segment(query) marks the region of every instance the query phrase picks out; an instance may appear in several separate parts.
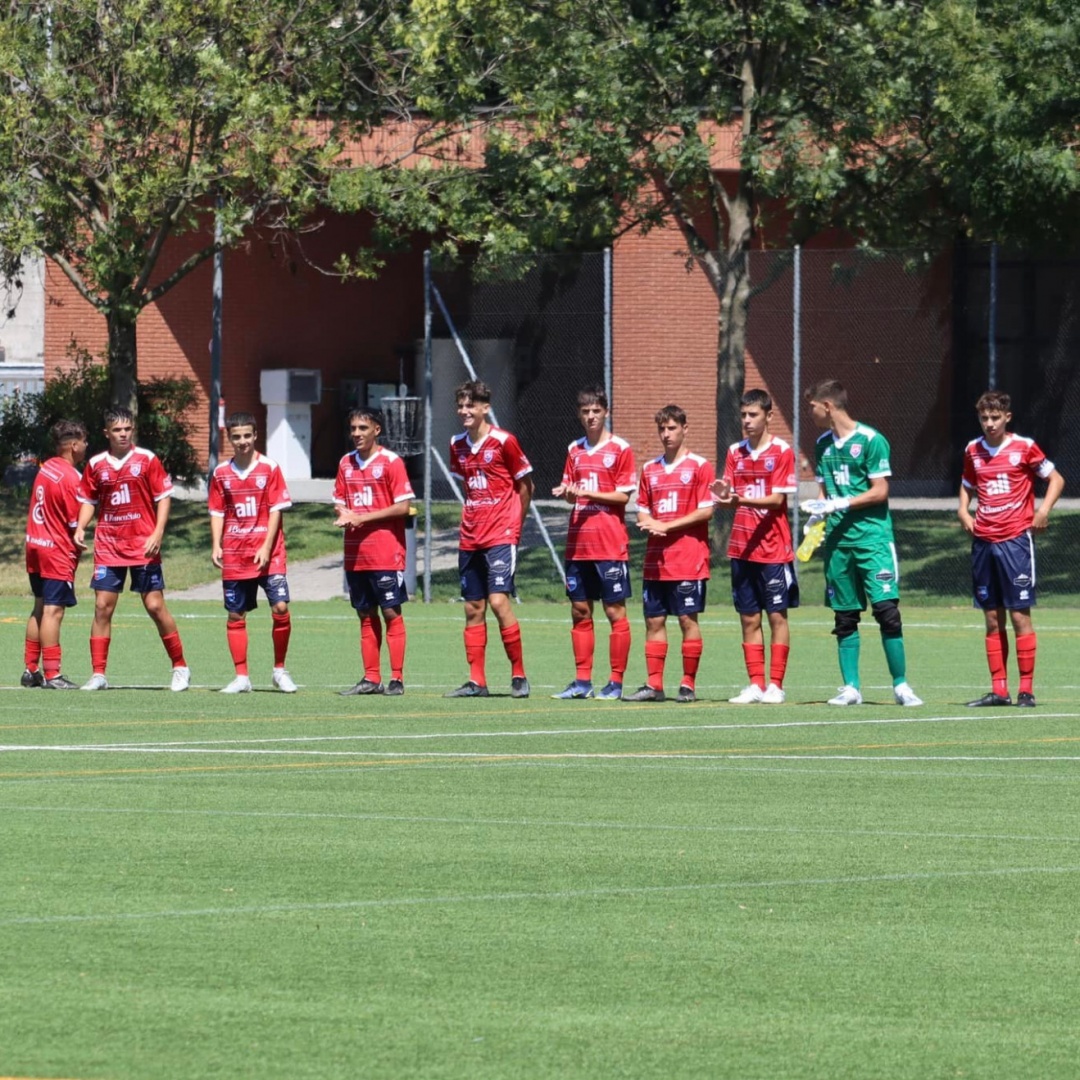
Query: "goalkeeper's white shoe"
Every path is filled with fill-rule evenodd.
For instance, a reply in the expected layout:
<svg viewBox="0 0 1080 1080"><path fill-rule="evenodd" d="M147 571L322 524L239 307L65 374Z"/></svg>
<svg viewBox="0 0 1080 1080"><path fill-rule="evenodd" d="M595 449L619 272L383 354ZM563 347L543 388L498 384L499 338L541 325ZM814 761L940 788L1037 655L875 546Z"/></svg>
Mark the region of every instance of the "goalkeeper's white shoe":
<svg viewBox="0 0 1080 1080"><path fill-rule="evenodd" d="M222 688L221 693L226 694L233 694L248 693L252 692L252 684L249 675L237 675L226 687Z"/></svg>
<svg viewBox="0 0 1080 1080"><path fill-rule="evenodd" d="M755 684L750 684L737 695L728 699L729 703L741 705L760 703L764 700L765 691L760 687Z"/></svg>
<svg viewBox="0 0 1080 1080"><path fill-rule="evenodd" d="M915 693L906 681L894 686L894 697L897 705L908 707L921 706L924 702Z"/></svg>
<svg viewBox="0 0 1080 1080"><path fill-rule="evenodd" d="M764 692L760 700L763 704L783 704L786 699L785 691L779 686L774 683L770 683Z"/></svg>
<svg viewBox="0 0 1080 1080"><path fill-rule="evenodd" d="M862 704L863 700L860 691L851 685L847 685L840 688L837 694L832 698L828 700L827 704L831 706L849 706Z"/></svg>

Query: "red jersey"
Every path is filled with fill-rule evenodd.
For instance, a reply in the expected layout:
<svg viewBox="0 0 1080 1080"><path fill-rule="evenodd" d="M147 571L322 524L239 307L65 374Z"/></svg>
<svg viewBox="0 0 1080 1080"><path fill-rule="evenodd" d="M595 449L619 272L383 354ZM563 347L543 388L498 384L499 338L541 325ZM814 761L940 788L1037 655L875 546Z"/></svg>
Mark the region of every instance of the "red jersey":
<svg viewBox="0 0 1080 1080"><path fill-rule="evenodd" d="M278 465L271 459L256 452L246 470L240 470L232 460L219 465L212 476L208 493L208 508L211 516L224 518L222 538L222 577L226 582L286 573L286 551L283 526L278 529L267 568L262 569L252 560L267 538L271 511L284 511L292 505L283 475Z"/></svg>
<svg viewBox="0 0 1080 1080"><path fill-rule="evenodd" d="M792 561L794 556L787 514L787 495L797 493L798 488L793 450L784 440L774 437L763 447L754 451L747 440L732 444L727 453L723 476L737 495L747 498L765 498L777 492L786 496L781 506L770 508L739 505L735 511L727 553L729 557L760 563L784 563Z"/></svg>
<svg viewBox="0 0 1080 1080"><path fill-rule="evenodd" d="M406 471L404 460L395 453L382 447L376 447L367 461L363 461L355 450L340 459L333 494L334 503L356 513L385 509L397 503L413 499L414 493ZM353 571L405 571L405 517L376 520L368 525L350 526L344 530L344 568Z"/></svg>
<svg viewBox="0 0 1080 1080"><path fill-rule="evenodd" d="M55 456L42 464L33 482L26 527L26 568L29 573L37 573L43 578L73 583L79 552L72 539L78 518L80 473L68 460Z"/></svg>
<svg viewBox="0 0 1080 1080"><path fill-rule="evenodd" d="M569 445L561 483L578 486L585 491L634 493L637 485L633 451L626 441L612 434L591 448L584 436ZM601 504L581 495L576 501L570 515L566 552L566 560L628 561L628 542L625 524L625 506Z"/></svg>
<svg viewBox="0 0 1080 1080"><path fill-rule="evenodd" d="M83 472L78 500L98 508L94 536L94 563L99 566L121 566L146 565L145 543L157 527L157 503L173 494L172 480L155 454L141 447L133 447L123 459L116 459L106 451L91 458Z"/></svg>
<svg viewBox="0 0 1080 1080"><path fill-rule="evenodd" d="M1046 479L1056 468L1032 439L1009 433L998 448L989 447L983 438L974 439L965 447L962 483L977 497L974 534L977 538L992 542L998 542L1020 536L1030 528L1034 515L1034 480L1036 476Z"/></svg>
<svg viewBox="0 0 1080 1080"><path fill-rule="evenodd" d="M460 531L460 548L464 551L478 550L498 545L519 543L522 522L521 503L515 483L533 470L515 435L493 426L484 438L472 445L466 432L452 437L450 447L450 470L464 479L467 490Z"/></svg>
<svg viewBox="0 0 1080 1080"><path fill-rule="evenodd" d="M637 495L638 508L662 523L683 517L697 509L713 506L715 501L710 489L715 479L715 470L707 460L689 452L673 464L667 464L662 456L647 463L643 468ZM672 581L708 579L710 575L709 562L708 520L666 536L648 535L643 576L645 580Z"/></svg>

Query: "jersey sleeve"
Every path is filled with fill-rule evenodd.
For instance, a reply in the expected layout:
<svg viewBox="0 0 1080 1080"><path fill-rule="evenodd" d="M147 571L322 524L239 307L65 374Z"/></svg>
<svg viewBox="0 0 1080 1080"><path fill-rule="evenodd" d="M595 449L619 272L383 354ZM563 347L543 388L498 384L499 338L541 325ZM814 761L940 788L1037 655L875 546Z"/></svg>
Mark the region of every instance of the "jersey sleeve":
<svg viewBox="0 0 1080 1080"><path fill-rule="evenodd" d="M778 454L774 475L775 479L772 488L773 492L788 494L798 492L798 482L793 449L789 446Z"/></svg>
<svg viewBox="0 0 1080 1080"><path fill-rule="evenodd" d="M874 431L873 435L868 439L865 450L867 457L867 476L871 479L891 476L890 451L889 443L880 432Z"/></svg>
<svg viewBox="0 0 1080 1080"><path fill-rule="evenodd" d="M615 491L633 492L637 484L637 479L634 455L631 447L627 444L620 452L616 466Z"/></svg>
<svg viewBox="0 0 1080 1080"><path fill-rule="evenodd" d="M534 470L515 435L509 433L504 444L504 451L507 469L515 482Z"/></svg>
<svg viewBox="0 0 1080 1080"><path fill-rule="evenodd" d="M651 487L649 480L648 472L643 469L640 479L637 492L636 499L638 510L652 515L651 492Z"/></svg>
<svg viewBox="0 0 1080 1080"><path fill-rule="evenodd" d="M735 478L736 458L733 448L729 448L726 455L722 477L731 487L734 487Z"/></svg>
<svg viewBox="0 0 1080 1080"><path fill-rule="evenodd" d="M715 503L715 498L710 488L716 479L714 465L705 459L698 468L696 476L696 509L711 508Z"/></svg>
<svg viewBox="0 0 1080 1080"><path fill-rule="evenodd" d="M962 471L962 481L965 487L977 491L977 476L970 447L965 448Z"/></svg>
<svg viewBox="0 0 1080 1080"><path fill-rule="evenodd" d="M149 480L153 499L155 503L173 495L173 486L171 477L158 457L154 455L150 460L149 469Z"/></svg>
<svg viewBox="0 0 1080 1080"><path fill-rule="evenodd" d="M1039 446L1034 441L1030 444L1028 456L1028 464L1035 475L1045 480L1056 470L1053 462L1049 460Z"/></svg>
<svg viewBox="0 0 1080 1080"><path fill-rule="evenodd" d="M96 505L99 491L97 471L92 464L86 467L81 478L77 492L77 497L80 502Z"/></svg>
<svg viewBox="0 0 1080 1080"><path fill-rule="evenodd" d="M225 514L225 509L222 484L215 473L210 482L207 498L208 511L211 516L223 517Z"/></svg>
<svg viewBox="0 0 1080 1080"><path fill-rule="evenodd" d="M390 493L392 501L396 503L413 499L415 495L410 481L408 477L406 467L403 459L398 457L390 464Z"/></svg>
<svg viewBox="0 0 1080 1080"><path fill-rule="evenodd" d="M564 485L571 485L574 481L574 463L573 446L576 444L571 444L566 456L562 473L561 483Z"/></svg>
<svg viewBox="0 0 1080 1080"><path fill-rule="evenodd" d="M286 482L280 467L276 465L271 469L267 484L268 499L271 511L282 511L292 506L291 496L287 488Z"/></svg>
<svg viewBox="0 0 1080 1080"><path fill-rule="evenodd" d="M455 450L455 440L451 439L449 454L449 468L450 472L458 476L464 477L465 474L459 462L458 456Z"/></svg>

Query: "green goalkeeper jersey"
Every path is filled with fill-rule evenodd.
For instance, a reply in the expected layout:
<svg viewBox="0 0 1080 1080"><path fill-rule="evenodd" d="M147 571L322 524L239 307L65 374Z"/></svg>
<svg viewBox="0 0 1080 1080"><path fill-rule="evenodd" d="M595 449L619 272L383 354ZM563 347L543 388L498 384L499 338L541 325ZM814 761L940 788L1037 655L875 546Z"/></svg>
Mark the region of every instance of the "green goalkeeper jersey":
<svg viewBox="0 0 1080 1080"><path fill-rule="evenodd" d="M822 434L815 444L815 475L829 498L852 498L869 490L873 479L891 476L889 443L879 431L860 423L845 439L838 439L831 430ZM887 502L829 515L827 522L827 540L831 546L852 547L893 542L892 524Z"/></svg>

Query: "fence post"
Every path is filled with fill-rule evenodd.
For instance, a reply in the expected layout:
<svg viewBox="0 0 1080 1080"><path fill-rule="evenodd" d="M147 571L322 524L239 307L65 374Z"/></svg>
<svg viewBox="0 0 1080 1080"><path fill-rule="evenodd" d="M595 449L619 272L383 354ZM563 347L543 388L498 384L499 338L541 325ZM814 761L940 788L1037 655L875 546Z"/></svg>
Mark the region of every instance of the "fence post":
<svg viewBox="0 0 1080 1080"><path fill-rule="evenodd" d="M425 517L423 593L425 603L429 605L432 601L431 579L433 550L432 491L431 469L432 463L432 417L433 395L432 345L431 268L431 253L429 249L424 252L423 266L424 286L424 484L423 494Z"/></svg>
<svg viewBox="0 0 1080 1080"><path fill-rule="evenodd" d="M800 535L799 531L800 515L798 485L801 474L801 305L801 247L797 244L794 249L793 276L793 392L792 423L797 489L792 509L794 544L798 545Z"/></svg>

